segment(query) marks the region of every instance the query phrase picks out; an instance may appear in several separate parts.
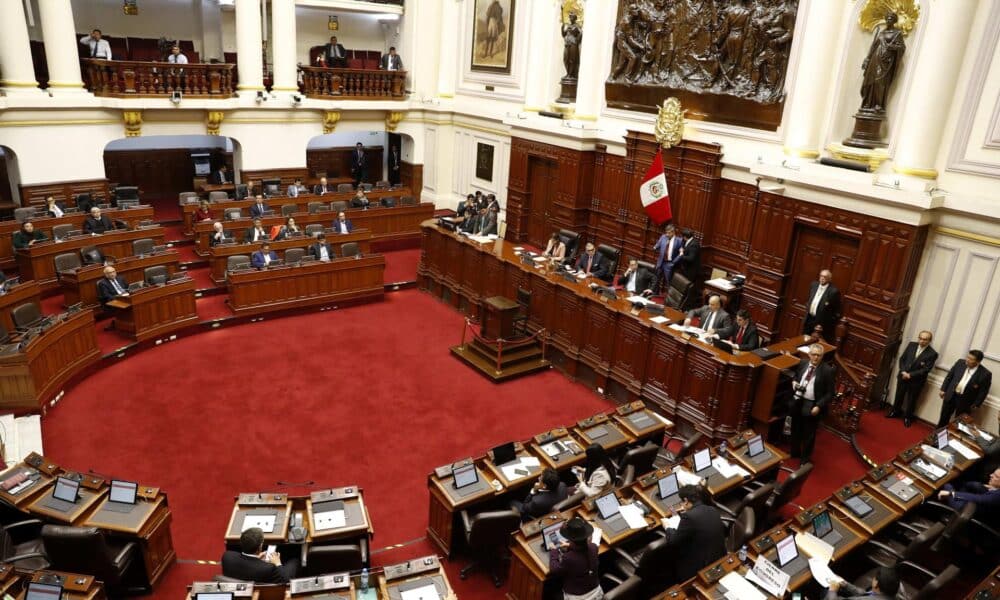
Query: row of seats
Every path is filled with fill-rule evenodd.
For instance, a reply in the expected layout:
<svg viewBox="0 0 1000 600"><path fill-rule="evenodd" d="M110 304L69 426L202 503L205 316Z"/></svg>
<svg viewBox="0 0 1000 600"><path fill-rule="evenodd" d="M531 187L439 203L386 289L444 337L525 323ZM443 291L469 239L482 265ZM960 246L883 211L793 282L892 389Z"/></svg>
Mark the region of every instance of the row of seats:
<svg viewBox="0 0 1000 600"><path fill-rule="evenodd" d="M105 256L95 244L82 247L78 252L68 252L54 256L54 265L57 273L76 269L88 264L100 264L104 262ZM156 247L153 238L143 238L132 241L132 255L139 256L153 253Z"/></svg>
<svg viewBox="0 0 1000 600"><path fill-rule="evenodd" d="M247 255L234 255L227 258L227 271L239 270L243 268L242 265L247 265L251 263L251 257ZM359 244L355 242L348 242L340 245L340 257L346 258L350 258L362 255ZM284 251L284 260L286 264L296 263L301 261L305 257L306 249L302 248L290 248Z"/></svg>

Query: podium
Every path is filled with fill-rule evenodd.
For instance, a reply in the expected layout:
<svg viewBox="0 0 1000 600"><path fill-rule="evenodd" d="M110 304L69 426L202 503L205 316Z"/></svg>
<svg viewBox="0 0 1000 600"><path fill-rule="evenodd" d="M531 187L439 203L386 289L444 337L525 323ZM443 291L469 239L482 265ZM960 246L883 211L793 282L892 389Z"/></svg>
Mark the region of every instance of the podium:
<svg viewBox="0 0 1000 600"><path fill-rule="evenodd" d="M471 341L466 344L464 328L462 344L451 348L451 353L496 382L536 372L550 367L550 362L545 357L544 344L540 342L545 332L541 331L534 336L515 338L514 325L519 306L515 301L501 296L494 296L484 300L481 307L481 327L478 335L474 333Z"/></svg>
<svg viewBox="0 0 1000 600"><path fill-rule="evenodd" d="M516 318L519 306L515 301L501 296L494 296L484 300L482 306L482 323L481 334L484 338L510 340L514 335L514 322Z"/></svg>

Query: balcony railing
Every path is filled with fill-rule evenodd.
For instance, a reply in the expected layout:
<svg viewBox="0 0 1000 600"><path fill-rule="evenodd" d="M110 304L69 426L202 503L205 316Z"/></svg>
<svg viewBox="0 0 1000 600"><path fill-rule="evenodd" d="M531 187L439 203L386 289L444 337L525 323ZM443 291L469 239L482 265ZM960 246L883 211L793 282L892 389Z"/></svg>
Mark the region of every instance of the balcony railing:
<svg viewBox="0 0 1000 600"><path fill-rule="evenodd" d="M404 100L406 71L394 71L313 67L300 66L303 76L303 91L306 97L324 99L367 99Z"/></svg>
<svg viewBox="0 0 1000 600"><path fill-rule="evenodd" d="M230 98L234 92L233 79L235 64L192 64L178 65L164 62L112 61L96 59L82 59L88 89L96 96L115 97L164 97L178 91L187 97L206 98Z"/></svg>

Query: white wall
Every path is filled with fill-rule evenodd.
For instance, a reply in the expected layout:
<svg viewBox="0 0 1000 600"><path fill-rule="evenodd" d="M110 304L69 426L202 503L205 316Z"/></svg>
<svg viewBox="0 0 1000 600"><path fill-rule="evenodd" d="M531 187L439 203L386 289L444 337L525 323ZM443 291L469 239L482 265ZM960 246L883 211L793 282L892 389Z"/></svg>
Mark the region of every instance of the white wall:
<svg viewBox="0 0 1000 600"><path fill-rule="evenodd" d="M201 135L158 135L154 136L147 136L124 138L110 142L105 149L112 151L183 148L199 148L212 149L217 148L227 152L233 152L233 143L229 138L217 136Z"/></svg>
<svg viewBox="0 0 1000 600"><path fill-rule="evenodd" d="M111 37L122 37L127 36L157 39L161 37L194 41L195 49L200 52L202 44L200 7L192 0L142 0L138 1L139 14L135 16L123 15L122 0L71 0L77 33L85 33L95 28L101 29L104 34ZM36 27L30 30L32 39L41 39L41 30L37 23L36 11Z"/></svg>
<svg viewBox="0 0 1000 600"><path fill-rule="evenodd" d="M386 150L388 146L387 135L385 131L352 131L319 135L309 140L307 149L321 149L339 147L351 147L361 142L364 146L381 146Z"/></svg>

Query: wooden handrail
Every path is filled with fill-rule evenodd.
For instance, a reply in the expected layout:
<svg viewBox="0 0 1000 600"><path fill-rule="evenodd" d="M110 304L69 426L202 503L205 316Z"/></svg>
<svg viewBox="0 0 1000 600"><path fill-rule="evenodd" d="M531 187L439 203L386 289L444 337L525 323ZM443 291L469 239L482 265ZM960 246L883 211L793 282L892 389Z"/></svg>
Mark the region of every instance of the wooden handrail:
<svg viewBox="0 0 1000 600"><path fill-rule="evenodd" d="M206 98L231 98L234 92L233 79L235 65L195 63L180 65L162 62L104 60L98 59L82 59L87 87L95 96L112 97L164 97L178 91L187 97Z"/></svg>
<svg viewBox="0 0 1000 600"><path fill-rule="evenodd" d="M307 97L322 99L368 99L401 100L405 99L405 85L406 71L397 71L333 68L306 66L300 66L303 76L303 92Z"/></svg>

